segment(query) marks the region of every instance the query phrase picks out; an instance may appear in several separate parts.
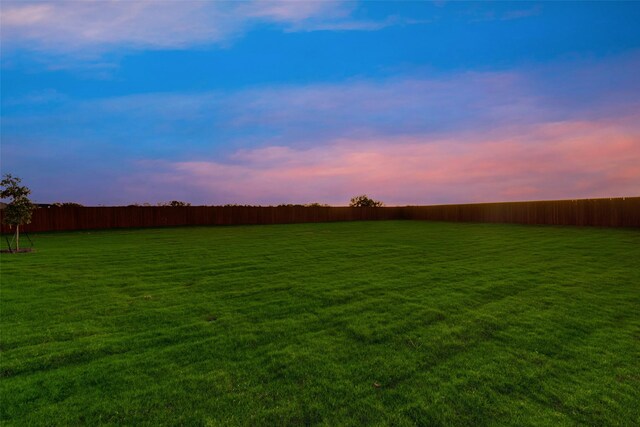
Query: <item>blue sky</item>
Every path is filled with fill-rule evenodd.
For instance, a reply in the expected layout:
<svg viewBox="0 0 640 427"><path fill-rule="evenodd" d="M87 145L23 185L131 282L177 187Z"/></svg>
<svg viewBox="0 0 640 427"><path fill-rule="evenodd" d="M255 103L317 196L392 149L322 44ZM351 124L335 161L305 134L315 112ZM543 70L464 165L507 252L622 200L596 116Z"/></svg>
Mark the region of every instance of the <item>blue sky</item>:
<svg viewBox="0 0 640 427"><path fill-rule="evenodd" d="M250 203L263 204L319 202L344 205L355 194L366 193L393 205L640 195L640 25L640 2L200 2L88 1L72 2L2 1L1 171L23 177L38 202L75 201L90 205L183 200L198 204Z"/></svg>

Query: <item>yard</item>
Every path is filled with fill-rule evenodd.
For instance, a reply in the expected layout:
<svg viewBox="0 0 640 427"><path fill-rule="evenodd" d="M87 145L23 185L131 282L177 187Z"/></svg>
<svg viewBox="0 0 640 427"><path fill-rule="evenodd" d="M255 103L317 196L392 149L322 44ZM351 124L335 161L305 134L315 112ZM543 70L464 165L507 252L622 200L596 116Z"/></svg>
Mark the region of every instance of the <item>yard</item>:
<svg viewBox="0 0 640 427"><path fill-rule="evenodd" d="M125 424L130 425L485 425L639 425L640 414L640 231L619 229L403 221L119 230L32 235L36 253L1 256L1 425Z"/></svg>

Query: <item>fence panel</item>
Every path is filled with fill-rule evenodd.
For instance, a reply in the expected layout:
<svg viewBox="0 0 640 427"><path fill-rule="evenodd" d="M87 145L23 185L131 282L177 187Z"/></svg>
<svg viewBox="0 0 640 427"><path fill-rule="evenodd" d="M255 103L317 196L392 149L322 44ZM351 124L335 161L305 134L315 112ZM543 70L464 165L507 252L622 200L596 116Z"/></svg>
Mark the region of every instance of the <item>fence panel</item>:
<svg viewBox="0 0 640 427"><path fill-rule="evenodd" d="M182 207L63 207L41 208L34 211L31 224L22 227L26 232L142 227L153 227L203 225L281 224L290 223L374 220L416 220L565 225L617 227L640 227L640 197L623 198L492 203L372 208L283 206L279 207L212 207L204 206ZM12 231L2 223L1 231L5 233Z"/></svg>

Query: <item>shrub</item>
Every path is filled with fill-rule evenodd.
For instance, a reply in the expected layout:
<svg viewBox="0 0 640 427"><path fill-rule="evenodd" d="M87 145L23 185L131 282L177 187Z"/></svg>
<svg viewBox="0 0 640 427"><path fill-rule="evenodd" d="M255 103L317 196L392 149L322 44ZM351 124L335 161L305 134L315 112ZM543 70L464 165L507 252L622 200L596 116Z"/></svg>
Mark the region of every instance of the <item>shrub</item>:
<svg viewBox="0 0 640 427"><path fill-rule="evenodd" d="M191 204L190 203L181 201L174 200L166 203L159 203L158 206L175 207L182 207L191 206Z"/></svg>
<svg viewBox="0 0 640 427"><path fill-rule="evenodd" d="M82 204L74 202L57 202L50 205L53 207L84 207Z"/></svg>
<svg viewBox="0 0 640 427"><path fill-rule="evenodd" d="M354 197L350 200L350 207L381 207L384 205L382 201L378 201L370 198L366 195L362 195Z"/></svg>

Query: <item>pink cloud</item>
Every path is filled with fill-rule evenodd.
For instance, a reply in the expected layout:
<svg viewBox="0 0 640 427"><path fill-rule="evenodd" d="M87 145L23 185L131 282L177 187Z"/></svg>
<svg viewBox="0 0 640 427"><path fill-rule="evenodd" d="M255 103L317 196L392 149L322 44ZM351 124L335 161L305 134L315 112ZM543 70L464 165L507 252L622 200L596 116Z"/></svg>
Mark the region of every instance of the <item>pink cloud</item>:
<svg viewBox="0 0 640 427"><path fill-rule="evenodd" d="M163 193L200 203L272 203L317 201L344 205L352 195L367 193L390 204L419 204L626 196L640 195L640 129L636 124L638 116L623 121L563 122L532 125L496 132L490 137L474 137L463 133L434 141L422 135L363 140L339 139L328 145L304 149L276 146L238 152L227 161L149 162L142 165L148 169L162 172L149 172L150 181L144 192L148 197L150 187L155 186Z"/></svg>

